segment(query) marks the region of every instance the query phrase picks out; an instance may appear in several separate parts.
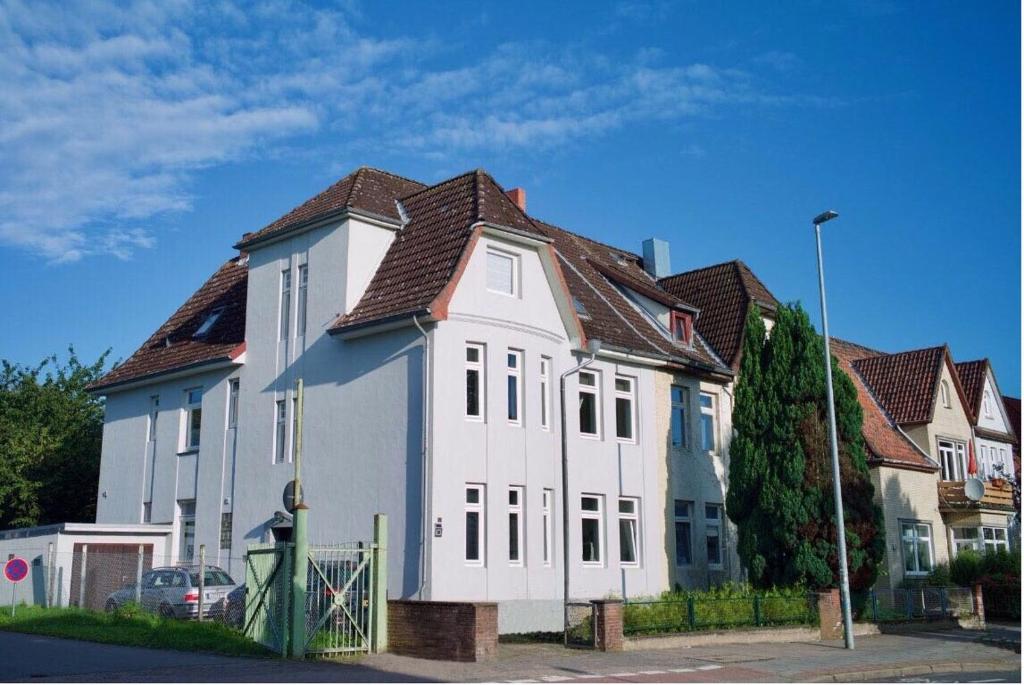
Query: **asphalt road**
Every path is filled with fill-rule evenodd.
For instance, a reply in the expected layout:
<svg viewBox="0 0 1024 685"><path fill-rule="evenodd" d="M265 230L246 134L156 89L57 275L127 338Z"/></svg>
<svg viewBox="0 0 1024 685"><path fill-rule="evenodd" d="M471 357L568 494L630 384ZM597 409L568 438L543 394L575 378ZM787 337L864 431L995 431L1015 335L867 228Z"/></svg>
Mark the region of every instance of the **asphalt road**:
<svg viewBox="0 0 1024 685"><path fill-rule="evenodd" d="M925 677L911 677L888 679L883 679L877 682L923 683L1021 683L1021 670L1015 672L999 671L978 671L942 674L935 674Z"/></svg>

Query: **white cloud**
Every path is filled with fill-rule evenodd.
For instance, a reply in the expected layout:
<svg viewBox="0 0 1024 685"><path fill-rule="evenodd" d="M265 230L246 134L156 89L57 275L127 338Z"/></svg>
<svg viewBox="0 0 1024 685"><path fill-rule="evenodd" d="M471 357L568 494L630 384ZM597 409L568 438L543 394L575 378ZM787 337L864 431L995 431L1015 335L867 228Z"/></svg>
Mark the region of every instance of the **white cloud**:
<svg viewBox="0 0 1024 685"><path fill-rule="evenodd" d="M670 121L733 105L821 105L829 102L761 92L752 74L709 64L671 65L661 49L639 49L632 59L618 60L599 51L529 42L491 46L478 42L468 45L462 63L454 60L460 47L431 38L381 37L354 27L371 23L357 8L323 9L281 0L242 5L227 1L197 4L183 0L91 3L68 9L65 4L0 0L0 227L0 241L59 262L102 253L124 259L157 241L145 223L162 213L188 210L192 204L192 181L202 168L252 156L311 154L295 141L302 134L317 131L317 150L385 150L442 161L454 154L551 148L606 134L636 123ZM623 3L618 10L621 16L647 20L666 11L666 4ZM778 68L786 59L764 58L756 63ZM704 154L703 147L683 144L683 154Z"/></svg>

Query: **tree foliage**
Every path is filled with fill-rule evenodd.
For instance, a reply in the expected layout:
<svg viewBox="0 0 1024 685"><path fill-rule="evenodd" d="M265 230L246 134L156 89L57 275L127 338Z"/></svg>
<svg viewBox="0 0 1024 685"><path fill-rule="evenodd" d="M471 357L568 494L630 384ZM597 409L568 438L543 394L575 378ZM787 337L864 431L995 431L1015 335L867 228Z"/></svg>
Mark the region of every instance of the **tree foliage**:
<svg viewBox="0 0 1024 685"><path fill-rule="evenodd" d="M94 521L104 412L101 400L86 393L86 386L102 375L109 351L92 364L83 364L73 349L69 348L67 361L62 363L55 354L32 368L3 360L0 369L0 528L31 526L63 521Z"/></svg>
<svg viewBox="0 0 1024 685"><path fill-rule="evenodd" d="M736 386L733 422L735 436L731 446L727 514L738 526L738 552L754 586L763 588L801 584L819 588L838 586L838 569L827 408L823 342L800 305L780 307L770 338L755 308L748 313L739 379ZM850 578L855 590L873 585L884 550L884 532L880 509L873 503L874 489L870 480L862 434L862 414L853 383L833 359L833 380Z"/></svg>

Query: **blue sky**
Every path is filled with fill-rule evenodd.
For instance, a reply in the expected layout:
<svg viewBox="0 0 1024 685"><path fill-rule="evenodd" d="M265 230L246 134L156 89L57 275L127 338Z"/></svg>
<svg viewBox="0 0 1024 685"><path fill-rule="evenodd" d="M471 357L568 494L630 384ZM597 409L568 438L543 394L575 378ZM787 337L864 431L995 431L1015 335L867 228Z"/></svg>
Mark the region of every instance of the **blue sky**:
<svg viewBox="0 0 1024 685"><path fill-rule="evenodd" d="M72 343L87 359L112 346L114 358L126 358L223 261L243 232L260 228L360 164L377 166L430 183L481 166L507 187L524 186L534 215L636 252L649 235L670 240L675 271L742 257L782 300L799 300L818 318L811 217L829 207L842 213L825 231L832 333L888 352L949 342L956 359L991 358L1004 394L1020 393L1020 7L1015 3L790 2L432 3L256 4L163 2L71 7L0 0L0 297L7 315L0 342L0 357L29 364Z"/></svg>

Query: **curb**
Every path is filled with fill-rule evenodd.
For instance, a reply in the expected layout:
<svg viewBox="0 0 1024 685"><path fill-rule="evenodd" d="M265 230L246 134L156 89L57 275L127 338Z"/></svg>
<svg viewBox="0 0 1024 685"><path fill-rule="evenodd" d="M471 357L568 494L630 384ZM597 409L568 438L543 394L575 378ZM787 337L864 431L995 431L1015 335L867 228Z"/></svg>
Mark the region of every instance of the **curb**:
<svg viewBox="0 0 1024 685"><path fill-rule="evenodd" d="M1020 668L1018 663L998 662L948 662L926 665L918 665L836 673L809 679L807 682L855 682L876 680L882 678L891 678L979 670L1004 671L1014 671Z"/></svg>

